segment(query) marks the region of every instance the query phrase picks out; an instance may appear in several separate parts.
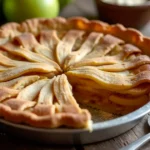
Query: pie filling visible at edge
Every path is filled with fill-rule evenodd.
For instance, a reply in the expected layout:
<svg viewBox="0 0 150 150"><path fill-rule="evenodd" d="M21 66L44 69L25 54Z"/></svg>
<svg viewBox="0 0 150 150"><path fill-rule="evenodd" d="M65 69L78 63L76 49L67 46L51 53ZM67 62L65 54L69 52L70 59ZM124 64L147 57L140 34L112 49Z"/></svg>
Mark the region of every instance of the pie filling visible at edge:
<svg viewBox="0 0 150 150"><path fill-rule="evenodd" d="M1 26L0 31L0 116L9 121L16 123L24 123L34 127L55 128L62 126L77 128L91 128L91 115L88 110L80 108L79 103L116 114L126 114L140 107L150 101L148 96L150 89L150 39L144 37L137 31L133 29L127 29L120 25L111 25L98 21L90 21L84 18L79 17L67 19L59 17L54 19L30 19L20 24L14 23L9 23Z"/></svg>

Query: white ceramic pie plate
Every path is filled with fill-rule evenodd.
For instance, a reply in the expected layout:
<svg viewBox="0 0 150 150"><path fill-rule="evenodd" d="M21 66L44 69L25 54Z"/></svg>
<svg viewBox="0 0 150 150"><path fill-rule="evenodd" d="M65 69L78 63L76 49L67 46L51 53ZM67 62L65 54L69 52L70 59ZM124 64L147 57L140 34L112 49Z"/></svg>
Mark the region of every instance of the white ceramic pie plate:
<svg viewBox="0 0 150 150"><path fill-rule="evenodd" d="M90 132L84 129L70 129L66 128L52 129L48 129L36 128L24 125L19 124L15 124L4 120L5 119L0 119L0 122L3 126L6 131L10 132L15 135L23 137L28 139L33 140L44 143L53 144L86 144L100 141L112 138L113 137L117 136L125 132L133 127L149 112L150 112L150 102L145 105L137 110L131 113L118 118L107 121L93 123L93 130L94 131Z"/></svg>

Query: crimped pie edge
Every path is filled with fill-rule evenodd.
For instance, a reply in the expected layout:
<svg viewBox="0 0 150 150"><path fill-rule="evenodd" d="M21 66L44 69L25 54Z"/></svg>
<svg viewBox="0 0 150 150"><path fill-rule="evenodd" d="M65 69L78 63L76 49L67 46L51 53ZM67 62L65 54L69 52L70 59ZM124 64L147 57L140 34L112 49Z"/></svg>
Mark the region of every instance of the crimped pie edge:
<svg viewBox="0 0 150 150"><path fill-rule="evenodd" d="M0 29L0 38L13 37L23 32L31 32L36 35L41 29L51 29L62 30L77 29L92 32L90 31L100 32L106 34L110 34L120 38L127 42L128 42L135 45L141 49L145 54L150 55L149 47L150 43L150 38L146 37L139 31L135 29L131 28L127 28L120 24L118 24L110 25L104 22L97 20L89 20L83 17L74 17L66 19L67 18L60 17L56 17L58 18L49 19L37 18L25 20L25 21L19 24L20 23L11 22L1 26Z"/></svg>

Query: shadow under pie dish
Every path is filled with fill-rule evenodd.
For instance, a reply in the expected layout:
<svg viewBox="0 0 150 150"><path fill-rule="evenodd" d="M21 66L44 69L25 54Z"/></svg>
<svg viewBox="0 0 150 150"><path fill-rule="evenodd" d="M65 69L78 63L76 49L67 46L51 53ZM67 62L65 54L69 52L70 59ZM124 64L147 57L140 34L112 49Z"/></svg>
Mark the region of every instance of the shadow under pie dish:
<svg viewBox="0 0 150 150"><path fill-rule="evenodd" d="M149 101L150 77L150 50L149 52L150 39L145 37L140 33L133 29L126 28L119 24L115 25L110 25L100 21L90 21L84 18L76 17L67 19L59 17L52 19L32 19L24 21L20 24L16 23L9 23L1 26L0 31L0 116L6 120L16 123L23 123L33 127L50 128L57 128L63 126L71 128L85 128L91 130L92 119L91 114L87 109L81 108L79 104L87 105L94 108L119 115L123 115L138 109Z"/></svg>

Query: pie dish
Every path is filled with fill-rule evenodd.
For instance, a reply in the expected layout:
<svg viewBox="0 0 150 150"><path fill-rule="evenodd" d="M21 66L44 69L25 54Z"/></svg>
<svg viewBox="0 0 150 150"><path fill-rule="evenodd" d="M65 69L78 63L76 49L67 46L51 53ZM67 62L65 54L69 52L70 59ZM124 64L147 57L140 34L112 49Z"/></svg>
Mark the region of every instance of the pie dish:
<svg viewBox="0 0 150 150"><path fill-rule="evenodd" d="M123 115L135 110L145 104L149 101L150 61L149 57L150 53L149 49L150 39L145 37L139 32L133 29L126 28L120 24L112 25L99 21L90 21L85 18L79 17L75 17L67 19L59 17L52 19L33 19L27 20L21 23L9 23L1 26L0 31L0 116L6 120L16 123L21 123L36 127L47 128L57 128L62 126L70 128L83 128L92 129L92 119L91 114L87 109L81 108L79 104L87 105L93 108L103 110L115 114Z"/></svg>

